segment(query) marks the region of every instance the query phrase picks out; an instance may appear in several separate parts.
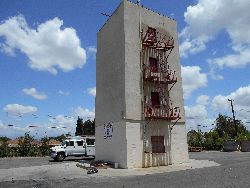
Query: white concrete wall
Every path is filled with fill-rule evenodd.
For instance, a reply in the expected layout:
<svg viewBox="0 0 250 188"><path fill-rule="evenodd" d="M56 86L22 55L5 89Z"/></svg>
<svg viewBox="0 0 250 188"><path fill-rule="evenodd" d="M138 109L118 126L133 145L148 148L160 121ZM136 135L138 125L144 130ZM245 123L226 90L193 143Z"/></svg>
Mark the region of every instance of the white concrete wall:
<svg viewBox="0 0 250 188"><path fill-rule="evenodd" d="M127 121L126 124L127 145L127 168L138 168L142 167L143 161L143 153L144 155L143 146L143 139L142 126L141 122L137 121Z"/></svg>
<svg viewBox="0 0 250 188"><path fill-rule="evenodd" d="M125 92L126 114L126 119L141 120L142 118L142 99L141 86L140 53L140 49L139 26L139 15L138 10L134 10L134 5L127 1L124 1L124 19L125 41Z"/></svg>
<svg viewBox="0 0 250 188"><path fill-rule="evenodd" d="M139 30L138 26L139 22L139 14L135 14L134 9L131 9L131 3L124 1L124 19L125 41L125 97L126 111L125 115L127 120L126 126L127 148L127 167L129 168L142 167L144 151L143 152L142 123L142 99L141 86L140 53L140 45Z"/></svg>
<svg viewBox="0 0 250 188"><path fill-rule="evenodd" d="M124 63L125 59L125 47L124 43L125 39L124 28L124 19L123 2L121 4L98 33L98 38L96 68L96 106L95 110L96 120L96 130L95 134L96 138L96 160L107 160L115 162L118 162L120 167L125 168L127 167L126 123L122 119L122 114L125 113L125 65ZM111 138L104 139L104 124L108 123L109 121L113 126L113 137Z"/></svg>
<svg viewBox="0 0 250 188"><path fill-rule="evenodd" d="M96 118L97 123L105 123L111 121L118 122L116 121L121 121L121 115L125 110L125 67L124 63L125 59L125 47L124 43L125 37L124 30L123 5L121 5L113 14L102 28L98 33L97 48L96 71L96 107L98 107L95 112L97 117Z"/></svg>
<svg viewBox="0 0 250 188"><path fill-rule="evenodd" d="M103 137L104 131L102 126L98 126L96 132L96 160L102 160L116 162L118 163L120 168L127 168L127 160L126 155L127 157L127 152L126 147L127 147L125 135L126 130L126 126L125 122L114 123L110 122L113 124L113 137L104 139Z"/></svg>
<svg viewBox="0 0 250 188"><path fill-rule="evenodd" d="M187 162L189 158L188 152L187 137L186 128L185 124L179 123L177 123L173 128L171 132L171 159L173 164Z"/></svg>

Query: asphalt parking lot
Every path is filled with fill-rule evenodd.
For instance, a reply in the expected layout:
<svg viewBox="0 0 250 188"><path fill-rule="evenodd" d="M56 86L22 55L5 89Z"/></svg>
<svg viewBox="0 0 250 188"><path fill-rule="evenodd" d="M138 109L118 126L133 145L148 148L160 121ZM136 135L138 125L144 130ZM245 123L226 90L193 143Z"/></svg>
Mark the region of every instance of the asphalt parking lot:
<svg viewBox="0 0 250 188"><path fill-rule="evenodd" d="M190 158L198 160L210 160L220 164L220 166L216 166L197 169L192 169L170 172L164 172L156 174L151 174L138 176L104 177L81 175L82 171L73 171L68 173L77 174L74 178L51 179L49 174L46 175L47 171L40 172L40 176L45 177L41 179L32 176L30 179L22 180L4 181L0 182L0 187L30 187L34 188L51 187L131 187L141 187L145 188L158 187L180 188L184 187L186 188L218 187L240 187L245 188L250 187L250 153L232 152L233 153L217 152L201 152L197 153L190 153ZM50 158L47 157L43 158L24 158L0 159L0 170L16 170L32 166L37 167L38 170L43 167L48 167L59 170L61 169L57 168L60 163L50 161ZM75 159L70 159L67 161L63 162L63 164L73 165ZM66 167L62 170L67 170Z"/></svg>
<svg viewBox="0 0 250 188"><path fill-rule="evenodd" d="M61 164L61 162L55 162L52 158L48 157L22 157L18 158L0 158L0 169L6 169L23 167L36 166L48 165ZM67 163L69 163L81 160L86 159L86 158L85 158L70 157L66 158L64 162ZM88 159L88 157L87 160L91 160L92 159Z"/></svg>

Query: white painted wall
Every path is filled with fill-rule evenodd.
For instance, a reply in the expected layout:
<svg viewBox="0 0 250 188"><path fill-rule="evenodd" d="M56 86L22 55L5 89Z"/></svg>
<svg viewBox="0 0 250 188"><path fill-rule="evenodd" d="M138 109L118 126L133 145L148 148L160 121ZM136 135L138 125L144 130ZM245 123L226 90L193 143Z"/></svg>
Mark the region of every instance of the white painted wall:
<svg viewBox="0 0 250 188"><path fill-rule="evenodd" d="M125 41L125 92L126 114L126 119L141 120L142 118L142 108L141 110L142 102L141 87L140 54L140 49L139 26L139 15L138 10L134 10L134 5L127 1L124 1L124 19Z"/></svg>
<svg viewBox="0 0 250 188"><path fill-rule="evenodd" d="M172 163L175 164L180 163L187 162L189 158L188 152L187 137L186 128L185 124L177 123L173 128L171 132L171 153Z"/></svg>
<svg viewBox="0 0 250 188"><path fill-rule="evenodd" d="M96 106L95 110L96 120L96 130L95 134L96 138L96 160L107 160L115 162L118 162L120 167L125 168L127 167L126 132L126 128L124 120L122 120L122 115L125 111L125 67L124 63L125 57L125 50L124 39L125 41L124 27L123 4L121 4L98 33L97 55L96 68L96 78L97 82L96 87ZM111 138L104 139L104 124L109 122L113 125L113 137Z"/></svg>
<svg viewBox="0 0 250 188"><path fill-rule="evenodd" d="M126 123L126 127L127 145L127 168L137 168L142 167L143 159L143 153L144 155L143 146L143 141L142 126L141 122L137 121L127 121Z"/></svg>

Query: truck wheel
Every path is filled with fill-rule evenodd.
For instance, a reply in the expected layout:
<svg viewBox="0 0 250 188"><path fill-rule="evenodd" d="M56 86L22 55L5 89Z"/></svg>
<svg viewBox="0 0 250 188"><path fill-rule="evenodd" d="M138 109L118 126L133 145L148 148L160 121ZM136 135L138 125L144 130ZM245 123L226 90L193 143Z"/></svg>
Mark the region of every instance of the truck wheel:
<svg viewBox="0 0 250 188"><path fill-rule="evenodd" d="M57 161L61 162L65 159L65 155L61 153L59 154L57 154Z"/></svg>

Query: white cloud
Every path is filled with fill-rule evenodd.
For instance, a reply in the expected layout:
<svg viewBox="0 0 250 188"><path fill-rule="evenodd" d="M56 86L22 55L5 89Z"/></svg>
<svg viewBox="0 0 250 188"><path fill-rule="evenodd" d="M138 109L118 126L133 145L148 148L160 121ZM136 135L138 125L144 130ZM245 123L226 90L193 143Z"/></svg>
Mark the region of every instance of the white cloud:
<svg viewBox="0 0 250 188"><path fill-rule="evenodd" d="M4 111L10 114L15 115L20 115L34 113L37 111L37 108L33 106L25 106L18 104L9 104L4 107Z"/></svg>
<svg viewBox="0 0 250 188"><path fill-rule="evenodd" d="M182 66L181 69L182 78L184 94L184 98L188 98L194 90L199 89L197 88L205 87L207 84L207 76L205 73L201 73L201 68L198 66Z"/></svg>
<svg viewBox="0 0 250 188"><path fill-rule="evenodd" d="M207 113L206 106L198 104L196 105L191 107L185 106L185 110L187 119L206 119L207 117Z"/></svg>
<svg viewBox="0 0 250 188"><path fill-rule="evenodd" d="M217 73L217 70L218 66L212 63L209 63L209 66L210 70L209 75L210 75L212 79L217 80L222 80L225 78L223 76Z"/></svg>
<svg viewBox="0 0 250 188"><path fill-rule="evenodd" d="M214 110L220 113L224 113L225 111L229 114L231 115L231 110L230 101L229 103L228 99L233 99L234 101L233 103L236 114L236 118L238 118L244 120L249 120L250 114L250 85L247 85L249 86L239 88L235 91L231 93L228 95L218 95L214 97L212 101L212 105Z"/></svg>
<svg viewBox="0 0 250 188"><path fill-rule="evenodd" d="M84 120L84 121L88 119L94 119L95 115L95 112L87 109L85 109L80 106L75 109L74 110L74 115L70 116L66 116L62 114L61 114L54 116L49 117L49 127L48 131L50 134L51 135L58 135L58 131L60 134L64 134L69 132L73 135L75 132L76 125L78 116ZM57 127L55 128L50 128L52 127Z"/></svg>
<svg viewBox="0 0 250 188"><path fill-rule="evenodd" d="M230 105L229 106L228 99L229 99L228 96L218 95L214 97L212 101L212 106L214 110L223 111L229 109Z"/></svg>
<svg viewBox="0 0 250 188"><path fill-rule="evenodd" d="M224 96L223 95L219 95L215 96L212 102L213 104L214 109L224 109L224 110L228 108L228 99L234 99L235 101L235 105L237 106L241 106L243 108L250 108L250 84L249 86L243 87L238 88L237 90L233 92L228 95Z"/></svg>
<svg viewBox="0 0 250 188"><path fill-rule="evenodd" d="M90 46L86 48L87 54L88 57L92 57L95 58L96 56L97 50L95 46Z"/></svg>
<svg viewBox="0 0 250 188"><path fill-rule="evenodd" d="M48 98L46 94L42 92L37 91L36 88L32 88L28 89L29 88L24 88L23 91L25 94L30 96L34 98L39 100L43 100Z"/></svg>
<svg viewBox="0 0 250 188"><path fill-rule="evenodd" d="M0 125L1 131L3 129L7 129L7 126L4 125L0 119Z"/></svg>
<svg viewBox="0 0 250 188"><path fill-rule="evenodd" d="M81 43L75 29L71 28L61 28L63 24L63 21L56 17L57 18L52 19L38 25L36 29L31 28L27 23L25 19L22 15L17 15L19 16L12 17L6 20L0 24L0 37L5 37L5 42L0 45L1 51L9 55L14 55L16 49L20 50L24 54L28 57L29 61L28 64L30 68L41 71L48 71L53 74L57 74L58 70L66 72L73 70L77 68L82 68L86 61L86 54L85 50L81 47Z"/></svg>
<svg viewBox="0 0 250 188"><path fill-rule="evenodd" d="M234 68L243 68L250 64L250 47L246 47L244 48L238 47L238 50L233 54L226 55L222 57L210 59L207 60L210 66L210 73L212 74L212 78L216 79L219 78L224 78L222 76L217 74L216 71L217 69L221 69L225 67ZM235 45L234 50L236 47Z"/></svg>
<svg viewBox="0 0 250 188"><path fill-rule="evenodd" d="M96 95L96 87L92 87L94 88L88 88L87 90L89 94L95 97Z"/></svg>
<svg viewBox="0 0 250 188"><path fill-rule="evenodd" d="M91 110L83 108L80 106L79 106L74 110L75 114L81 118L86 119L94 119L95 115L95 110Z"/></svg>
<svg viewBox="0 0 250 188"><path fill-rule="evenodd" d="M206 107L209 103L209 96L205 95L201 95L199 96L198 96L196 100L196 104L194 106L188 107L190 106L185 106L185 111L187 119L206 119L208 114L206 108Z"/></svg>
<svg viewBox="0 0 250 188"><path fill-rule="evenodd" d="M196 102L197 104L204 105L208 105L209 101L209 99L210 97L206 95L199 95L201 96L197 97Z"/></svg>
<svg viewBox="0 0 250 188"><path fill-rule="evenodd" d="M65 91L59 90L58 93L60 95L62 95L66 96L70 95L70 92L69 91Z"/></svg>
<svg viewBox="0 0 250 188"><path fill-rule="evenodd" d="M185 106L185 111L187 128L190 129L197 129L197 125L202 125L198 128L201 129L203 131L208 131L213 128L212 125L214 121L214 119L208 117L208 112L207 108L209 107L209 96L205 95L199 95L196 100L196 104L192 106Z"/></svg>
<svg viewBox="0 0 250 188"><path fill-rule="evenodd" d="M9 127L8 124L3 124L0 119L0 129L1 131L0 136L6 136L10 138L14 139L18 137L23 136L25 132L29 132L31 136L34 136L35 138L36 139L42 137L46 136L44 135L51 136L56 136L70 132L74 133L75 129L74 123L69 125L72 127L65 128L67 129L61 127L63 126L57 124L55 121L54 125L51 121L49 125L51 126L55 126L59 127L56 129L52 129L47 125L49 124L43 124L31 123L25 126L24 126L21 124L13 123L13 126ZM34 127L29 127L29 126L33 126Z"/></svg>
<svg viewBox="0 0 250 188"><path fill-rule="evenodd" d="M188 130L194 130L192 129L196 130L199 129L203 132L208 132L214 128L215 119L213 118L207 118L209 117L202 119L187 119L186 121L186 125Z"/></svg>
<svg viewBox="0 0 250 188"><path fill-rule="evenodd" d="M49 118L50 124L50 126L55 126L59 128L62 127L67 127L71 128L75 126L75 122L76 123L74 118L69 118L61 114L58 115L52 118Z"/></svg>
<svg viewBox="0 0 250 188"><path fill-rule="evenodd" d="M15 54L12 48L5 44L1 44L0 42L0 51L7 54L7 55L11 56L15 56Z"/></svg>
<svg viewBox="0 0 250 188"><path fill-rule="evenodd" d="M0 136L8 136L6 137L14 139L19 136L23 136L25 132L27 132L30 130L26 127L22 127L18 126L15 124L11 127L10 127L6 124L2 123L1 119L0 122L0 129L1 131Z"/></svg>
<svg viewBox="0 0 250 188"><path fill-rule="evenodd" d="M214 1L208 0L198 0L197 4L193 6L189 6L184 14L185 21L188 25L181 33L182 42L181 47L181 55L186 56L189 54L193 54L205 49L204 47L200 48L198 44L198 51L197 48L196 41L203 41L204 44L200 45L202 46L209 41L215 38L218 33L225 30L228 34L233 44L250 44L250 27L249 22L250 18L250 14L248 14L250 7L249 0L238 0L240 1L232 0L218 0Z"/></svg>
<svg viewBox="0 0 250 188"><path fill-rule="evenodd" d="M202 51L206 49L206 45L205 44L208 40L208 38L206 37L200 37L196 39L194 39L186 38L180 45L179 47L180 51L180 56L185 58L188 57L189 54L195 54Z"/></svg>
<svg viewBox="0 0 250 188"><path fill-rule="evenodd" d="M53 117L49 117L49 123L47 128L46 131L48 134L49 135L57 136L62 134L71 133L71 135L74 135L76 126L76 119L73 117L69 117L62 114L60 114Z"/></svg>

